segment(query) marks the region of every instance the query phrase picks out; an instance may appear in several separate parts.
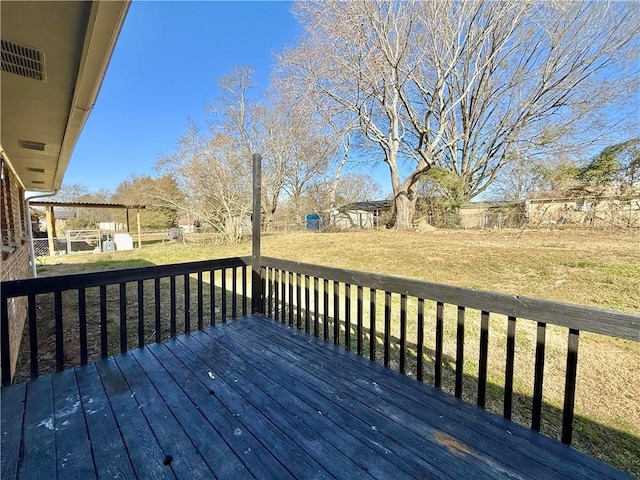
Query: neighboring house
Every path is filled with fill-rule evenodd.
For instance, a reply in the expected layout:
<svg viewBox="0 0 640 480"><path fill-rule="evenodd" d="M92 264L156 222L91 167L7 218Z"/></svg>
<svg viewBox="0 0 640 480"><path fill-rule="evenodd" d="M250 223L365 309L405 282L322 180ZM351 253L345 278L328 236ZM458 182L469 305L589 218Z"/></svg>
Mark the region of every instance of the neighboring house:
<svg viewBox="0 0 640 480"><path fill-rule="evenodd" d="M372 201L356 202L341 206L333 216L331 222L334 227L343 229L354 228L374 228L386 224L383 219L385 214L391 211L392 207L392 200L379 200L377 201Z"/></svg>
<svg viewBox="0 0 640 480"><path fill-rule="evenodd" d="M567 190L539 191L527 193L526 208L530 226L569 225L609 226L626 227L640 227L640 191L628 191L622 194L614 191L591 190L584 188Z"/></svg>
<svg viewBox="0 0 640 480"><path fill-rule="evenodd" d="M489 201L487 202L469 202L461 206L458 212L460 216L460 224L461 228L470 229L502 228L508 227L513 228L520 227L525 222L524 205L524 201Z"/></svg>
<svg viewBox="0 0 640 480"><path fill-rule="evenodd" d="M200 226L200 222L198 220L194 220L186 218L182 218L178 220L178 227L185 233L193 233L197 232Z"/></svg>
<svg viewBox="0 0 640 480"><path fill-rule="evenodd" d="M1 211L2 261L1 282L31 277L35 260L30 261L28 205L24 193L29 190L31 196L54 194L61 186L64 174L77 139L94 104L130 2L2 2L1 33L2 64L1 81L1 120L0 149L2 178ZM27 310L25 298L9 302L8 324L2 324L2 329L8 328L11 348L9 352L2 350L2 358L9 360L14 371Z"/></svg>
<svg viewBox="0 0 640 480"><path fill-rule="evenodd" d="M67 221L76 218L76 212L73 210L59 209L55 209L55 227L54 229L57 234L62 234L66 231L67 227ZM39 218L39 227L40 231L47 231L47 220L46 216L43 211L42 214Z"/></svg>

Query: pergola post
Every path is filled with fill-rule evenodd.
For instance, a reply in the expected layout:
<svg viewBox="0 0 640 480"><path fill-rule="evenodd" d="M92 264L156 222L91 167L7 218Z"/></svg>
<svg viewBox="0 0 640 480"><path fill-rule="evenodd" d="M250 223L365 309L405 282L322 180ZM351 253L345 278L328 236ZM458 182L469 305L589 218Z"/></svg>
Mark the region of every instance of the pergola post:
<svg viewBox="0 0 640 480"><path fill-rule="evenodd" d="M261 174L261 162L262 158L260 154L253 154L252 163L253 161L253 204L252 227L252 313L255 314L263 313L263 297L261 271Z"/></svg>
<svg viewBox="0 0 640 480"><path fill-rule="evenodd" d="M138 247L140 250L142 246L141 235L141 225L140 214L140 210L141 209L137 208L136 213L137 224L138 240Z"/></svg>
<svg viewBox="0 0 640 480"><path fill-rule="evenodd" d="M54 239L56 235L55 226L55 220L53 206L48 206L45 210L45 216L47 228L47 233L49 252L50 257L55 255L55 248Z"/></svg>

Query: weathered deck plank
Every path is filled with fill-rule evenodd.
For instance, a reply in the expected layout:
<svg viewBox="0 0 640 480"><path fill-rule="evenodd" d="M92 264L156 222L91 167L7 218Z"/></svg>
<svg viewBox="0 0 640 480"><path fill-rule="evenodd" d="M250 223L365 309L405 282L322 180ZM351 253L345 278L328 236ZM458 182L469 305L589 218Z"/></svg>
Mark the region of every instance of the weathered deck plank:
<svg viewBox="0 0 640 480"><path fill-rule="evenodd" d="M131 354L127 353L114 358L127 382L138 405L138 409L142 412L160 446L165 453L165 459L163 463L170 463L172 468L178 479L210 478L213 474L183 428L166 405L154 386ZM159 423L157 419L163 419Z"/></svg>
<svg viewBox="0 0 640 480"><path fill-rule="evenodd" d="M611 475L609 467L568 447L559 449L554 441L535 432L458 400L451 396L425 385L419 386L411 379L361 358L316 338L312 338L291 329L291 335L283 335L281 329L290 330L285 326L270 321L268 325L260 324L260 328L232 325L243 336L253 338L259 346L272 350L276 358L287 355L288 361L326 381L339 390L346 389L358 398L365 399L379 411L389 411L389 418L405 418L403 423L418 429L421 421L443 433L441 439L447 442L447 436L470 445L476 443L480 452L518 467L520 474L527 474L537 479L539 469L550 469L546 474L558 478L587 478ZM325 370L332 372L330 376L324 375ZM332 351L332 355L326 355L327 348ZM302 336L303 342L296 339L298 335Z"/></svg>
<svg viewBox="0 0 640 480"><path fill-rule="evenodd" d="M88 434L74 370L69 368L60 374L57 381L53 382L53 395L55 412L53 418L53 428L55 432L56 456L56 466L58 478L88 480L97 478L91 452Z"/></svg>
<svg viewBox="0 0 640 480"><path fill-rule="evenodd" d="M219 397L228 396L231 405L238 405L238 398L252 406L248 409L248 416L257 410L283 433L286 439L284 444L287 456L295 453L297 458L290 460L300 462L303 458L311 464L316 463L327 477L345 475L352 477L370 477L366 472L344 455L336 445L324 441L316 435L315 431L307 426L300 417L281 407L276 401L257 386L254 378L243 376L235 365L228 364L222 359L220 350L216 349L214 353L204 344L197 341L193 336L180 338L181 342L196 356L202 361L202 365L214 374L217 379L226 379L212 382L212 388ZM287 443L295 447L288 448ZM244 421L242 414L239 420ZM274 431L271 435L279 435ZM269 425L269 429L274 428Z"/></svg>
<svg viewBox="0 0 640 480"><path fill-rule="evenodd" d="M2 429L0 431L0 454L2 458L0 473L0 478L12 478L17 476L20 452L21 435L25 409L24 406L26 399L26 384L19 384L3 393L0 408Z"/></svg>
<svg viewBox="0 0 640 480"><path fill-rule="evenodd" d="M296 444L286 432L291 426L286 424L282 425L272 421L261 409L255 407L233 389L228 382L233 382L233 378L228 379L218 376L210 370L208 365L204 363L178 341L166 343L167 347L202 381L208 383L210 395L216 397L238 420L238 425L233 433L238 437L250 432L260 441L267 450L271 452L294 478L331 478L330 474L319 464L306 454L303 448Z"/></svg>
<svg viewBox="0 0 640 480"><path fill-rule="evenodd" d="M503 466L492 458L453 437L433 428L430 424L394 408L388 395L375 381L368 383L376 390L371 394L365 391L362 377L354 377L349 381L341 381L340 377L344 374L345 364L327 365L322 357L308 352L306 358L291 349L280 347L276 339L266 339L262 343L257 335L247 332L246 337L252 337L256 343L236 343L234 351L251 351L253 355L262 355L270 364L277 366L276 371L288 371L292 377L304 382L312 392L319 392L330 401L324 403L323 413L331 418L342 413L335 407L340 406L359 422L357 430L363 437L384 445L395 456L399 452L409 452L409 463L416 463L419 458L433 466L428 476L459 478L469 477L480 478L527 478L527 476L514 475L515 471Z"/></svg>
<svg viewBox="0 0 640 480"><path fill-rule="evenodd" d="M165 453L160 446L133 396L134 392L130 390L129 386L118 368L114 359L111 357L96 363L97 369L115 415L117 424L127 449L131 463L138 478L176 478L170 464L165 465Z"/></svg>
<svg viewBox="0 0 640 480"><path fill-rule="evenodd" d="M366 472L377 478L413 478L424 477L429 471L415 468L404 471L390 461L395 457L389 455L390 451L382 449L374 449L359 437L351 433L356 430L350 421L350 415L345 415L345 422L337 422L322 413L327 410L320 399L320 406L315 407L306 387L299 382L291 382L279 375L278 371L256 356L253 351L238 352L227 349L223 343L214 343L215 356L219 364L223 364L225 369L236 374L241 381L251 385L255 388L254 395L266 395L283 409L295 416L302 422L302 428L315 431L318 436L338 450L343 455L359 466L361 476ZM211 347L211 342L200 333L191 337L202 342L203 347L207 346ZM282 395L284 387L292 394Z"/></svg>
<svg viewBox="0 0 640 480"><path fill-rule="evenodd" d="M312 336L261 317L249 317L96 362L2 389L2 478L258 478L629 478L625 474L544 436L475 407Z"/></svg>
<svg viewBox="0 0 640 480"><path fill-rule="evenodd" d="M487 437L477 444L482 448L486 445L488 454L510 458L521 469L527 466L520 463L523 454L528 462L533 458L542 465L533 465L532 475L537 478L536 469L551 467L561 474L561 478L591 478L595 477L610 478L630 478L619 471L612 472L610 467L567 446L561 448L555 441L536 432L466 403L427 385L418 386L415 381L403 375L384 369L381 365L370 362L316 338L303 337L303 343L295 339L301 332L292 331L292 335L283 336L279 330L289 328L270 321L271 327L262 326L258 329L244 325L241 332L244 335L255 334L268 338L266 344L273 347L281 343L285 345L285 350L289 356L299 351L302 358L311 359L308 349L320 355L322 363L305 363L306 368L329 370L342 379L341 386L354 389L359 397L368 393L380 394L380 386L392 393L387 398L399 407L402 413L410 413L461 440L465 439L466 429L470 430L471 439ZM382 407L375 394L371 399L376 408ZM332 350L332 355L327 355L326 349Z"/></svg>
<svg viewBox="0 0 640 480"><path fill-rule="evenodd" d="M247 468L233 452L224 440L207 420L206 408L202 403L198 409L197 404L193 403L176 382L167 380L172 376L148 349L132 350L133 356L149 377L154 384L164 386L158 389L160 396L180 424L190 426L186 433L205 460L211 471L216 473L219 478L247 479L253 477ZM190 385L188 378L182 385Z"/></svg>
<svg viewBox="0 0 640 480"><path fill-rule="evenodd" d="M137 478L136 476L115 418L95 364L89 364L75 369L76 377L81 397L83 410L89 435L92 445L99 445L101 448L93 448L92 452L97 478L106 479L120 478L124 480Z"/></svg>
<svg viewBox="0 0 640 480"><path fill-rule="evenodd" d="M19 476L23 478L46 478L56 471L55 434L53 423L55 412L53 402L52 382L53 376L49 375L34 380L28 384L23 427L22 426L23 436L22 449L19 462ZM4 407L4 394L3 396L3 409Z"/></svg>
<svg viewBox="0 0 640 480"><path fill-rule="evenodd" d="M263 446L259 439L249 432L244 435L237 433L241 425L233 411L228 410L222 402L210 393L206 380L202 382L167 348L166 344L154 344L147 347L165 367L175 381L184 387L185 393L192 403L207 419L236 455L246 466L253 475L258 478L293 478L292 476L273 454Z"/></svg>

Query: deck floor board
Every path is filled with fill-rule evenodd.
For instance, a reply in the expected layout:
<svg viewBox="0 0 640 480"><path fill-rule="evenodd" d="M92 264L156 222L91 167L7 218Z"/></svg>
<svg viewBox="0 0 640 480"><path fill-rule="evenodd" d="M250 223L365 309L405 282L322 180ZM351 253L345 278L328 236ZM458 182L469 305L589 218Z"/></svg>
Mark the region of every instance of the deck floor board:
<svg viewBox="0 0 640 480"><path fill-rule="evenodd" d="M196 408L196 404L192 404L191 400L177 383L168 381L170 374L148 349L132 350L132 354L154 384L164 386L158 389L159 394L180 424L190 426L185 431L212 471L220 478L227 478L248 479L253 477L245 465L233 452L231 448L207 420L207 407L201 403L202 408ZM186 380L184 385L189 386L190 382Z"/></svg>
<svg viewBox="0 0 640 480"><path fill-rule="evenodd" d="M53 396L55 412L53 418L53 428L55 432L56 454L56 469L60 478L73 478L90 480L96 478L95 467L92 457L85 419L74 369L70 369L62 372L59 377L59 381L53 383Z"/></svg>
<svg viewBox="0 0 640 480"><path fill-rule="evenodd" d="M290 413L297 416L303 424L302 428L313 430L323 439L356 464L362 469L361 475L365 471L377 478L416 478L425 476L429 471L409 467L406 471L397 469L403 462L392 463L396 456L389 456L389 450L372 448L362 437L351 433L358 430L348 413L339 419L325 415L329 401L318 395L313 397L309 395L310 390L300 382L293 382L278 369L274 369L272 364L257 356L255 350L239 349L228 349L223 343L219 343L215 337L209 337L214 339L216 358L225 359L226 365L233 366L246 380L251 382L260 391L267 395ZM203 345L211 344L205 338ZM287 390L287 395L282 395L283 389ZM198 335L193 335L197 340L202 338Z"/></svg>
<svg viewBox="0 0 640 480"><path fill-rule="evenodd" d="M2 458L0 474L0 478L11 478L17 475L19 460L21 449L21 428L12 428L15 426L23 424L25 406L26 384L20 384L7 390L2 396L2 405L0 405L0 411L2 428L0 432L0 454Z"/></svg>
<svg viewBox="0 0 640 480"><path fill-rule="evenodd" d="M360 419L366 435L396 451L405 451L412 452L414 458L421 458L443 474L456 478L468 476L473 472L474 478L513 478L513 473L489 455L485 454L457 437L453 437L399 408L393 405L393 401L399 401L398 396L390 395L373 380L365 386L361 376L350 377L345 370L344 365L327 365L323 356L307 351L302 354L292 346L283 347L277 338L267 339L247 329L241 333L256 340L254 349L261 352L270 362L279 364L278 371L290 371L292 376L305 379L313 390L323 392L329 399L336 399L350 410ZM451 451L455 451L460 455L457 462L450 462ZM332 404L326 414L332 416L336 414ZM438 414L430 422L443 423ZM534 475L527 476L521 472L519 478L538 478ZM368 393L364 387L371 387L373 391ZM387 439L381 442L378 437L382 435ZM430 475L439 475L434 471L430 471ZM242 350L242 346L238 345L236 350ZM400 401L401 407L408 403ZM464 425L457 431L465 429ZM356 404L359 408L353 409Z"/></svg>
<svg viewBox="0 0 640 480"><path fill-rule="evenodd" d="M233 411L228 410L222 402L215 396L210 394L213 390L209 389L205 378L202 382L194 373L189 370L187 365L181 362L167 347L166 343L162 344L154 344L147 347L165 367L175 381L182 385L192 403L192 408L196 408L204 414L212 427L220 435L233 451L235 456L243 462L252 475L258 478L294 478L289 472L267 448L250 432L244 435L235 434L242 425Z"/></svg>
<svg viewBox="0 0 640 480"><path fill-rule="evenodd" d="M121 478L125 480L137 478L136 476L115 418L95 364L74 368L81 397L83 411L91 444L101 446L91 450L97 477L103 479Z"/></svg>
<svg viewBox="0 0 640 480"><path fill-rule="evenodd" d="M625 474L557 442L314 337L263 317L247 317L92 363L2 389L2 478L217 478L221 479L264 478L479 478L529 479L534 478L631 478Z"/></svg>
<svg viewBox="0 0 640 480"><path fill-rule="evenodd" d="M304 364L306 368L319 370L328 369L343 379L342 384L350 388L357 384L356 393L361 396L365 392L377 394L380 386L389 391L388 399L407 412L415 415L429 424L436 425L445 432L450 431L457 438L468 428L472 436L488 436L496 445L488 451L495 455L519 453L542 463L542 468L552 466L561 474L561 478L581 478L606 477L611 474L610 467L569 447L550 449L551 439L496 415L492 415L485 411L426 385L416 386L416 381L406 376L389 370L332 344L294 330L290 336L283 336L278 330L289 327L271 322L267 328L253 329L244 327L240 330L243 335L259 335L267 338L266 345L273 347L282 343L288 355L298 355L302 358L308 358L309 354L305 350L321 353L321 363L308 362ZM384 406L373 399L376 408ZM296 340L297 335L302 335L304 341ZM333 355L326 355L326 349L333 351ZM539 478L534 471L533 478Z"/></svg>
<svg viewBox="0 0 640 480"><path fill-rule="evenodd" d="M494 457L497 462L505 461L519 466L521 475L537 479L539 468L551 468L548 472L549 478L582 478L606 475L603 464L592 459L573 465L570 460L579 452L569 448L559 449L552 454L548 452L549 439L495 415L487 416L485 412L432 388L415 389L415 382L401 374L389 375L389 371L381 366L355 356L351 353L320 340L304 335L305 341L300 343L295 337L301 332L293 332L293 336L284 336L278 331L285 327L271 323L267 328L256 329L244 328L238 331L244 336L258 339L256 344L272 350L275 355L288 354L290 362L323 378L340 392L348 392L392 418L403 418L403 422L422 436L432 437L435 430L440 440L450 443L454 439L463 446L472 445L479 434L488 438L476 446L484 457ZM324 369L333 373L330 377L321 375ZM336 355L326 356L326 349L331 349ZM316 361L300 362L304 359L315 358ZM494 468L500 471L500 462ZM564 460L558 462L558 455ZM382 396L386 401L380 402Z"/></svg>
<svg viewBox="0 0 640 480"><path fill-rule="evenodd" d="M53 400L52 381L54 377L48 375L36 379L28 384L25 407L24 422L22 428L23 436L21 453L20 454L18 475L22 478L46 478L52 472L56 472L56 453L55 434L53 423L55 414ZM4 409L4 395L2 404ZM60 378L59 374L56 379Z"/></svg>

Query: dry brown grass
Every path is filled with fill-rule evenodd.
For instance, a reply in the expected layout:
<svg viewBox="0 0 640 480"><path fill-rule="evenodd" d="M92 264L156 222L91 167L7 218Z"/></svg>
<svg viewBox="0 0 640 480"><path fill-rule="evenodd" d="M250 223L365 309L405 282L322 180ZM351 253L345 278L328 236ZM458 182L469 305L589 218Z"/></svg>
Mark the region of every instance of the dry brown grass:
<svg viewBox="0 0 640 480"><path fill-rule="evenodd" d="M540 231L439 231L421 234L411 232L401 233L380 230L355 232L274 234L263 236L263 255L344 268L402 276L437 282L631 312L640 314L640 235L636 232L564 231L560 230ZM574 446L586 452L640 477L640 344L583 332L580 339ZM56 265L43 265L43 274L60 274L93 269L167 263L250 254L250 243L224 247L174 244L157 245L137 251L95 255L51 259ZM559 437L566 356L567 330L549 327L547 335L543 421L543 433ZM530 418L536 326L530 321L519 321L517 330L514 420L527 426ZM490 336L488 409L501 413L505 357L506 319L493 315ZM470 310L466 317L464 399L475 403L479 336L479 314ZM449 306L446 317L444 390L452 391L455 365L455 309ZM425 345L431 349L434 344L433 325L428 323L425 329ZM409 321L408 343L415 344L416 326ZM427 382L431 380L432 353L426 352ZM408 359L409 370L415 372L415 349ZM409 318L414 318L415 304L409 303ZM393 326L394 337L400 337L396 322ZM434 319L434 313L429 309L427 318Z"/></svg>
<svg viewBox="0 0 640 480"><path fill-rule="evenodd" d="M455 285L530 296L632 312L640 312L640 234L632 232L609 233L582 230L576 231L521 231L516 230L476 231L443 230L424 234L395 232L379 230L320 234L295 234L264 237L263 254L302 261L408 277Z"/></svg>

